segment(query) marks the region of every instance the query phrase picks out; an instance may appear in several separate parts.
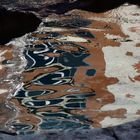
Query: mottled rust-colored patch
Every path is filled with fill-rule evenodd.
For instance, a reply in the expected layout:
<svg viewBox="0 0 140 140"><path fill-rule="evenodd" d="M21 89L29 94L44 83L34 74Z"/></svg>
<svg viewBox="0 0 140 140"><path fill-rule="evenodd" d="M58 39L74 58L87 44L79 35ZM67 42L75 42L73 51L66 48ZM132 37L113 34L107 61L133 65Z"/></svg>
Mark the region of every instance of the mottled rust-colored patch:
<svg viewBox="0 0 140 140"><path fill-rule="evenodd" d="M134 67L139 74L140 72L140 62L136 64L135 63Z"/></svg>
<svg viewBox="0 0 140 140"><path fill-rule="evenodd" d="M135 63L134 67L139 74L140 72L140 62L136 64ZM140 75L136 76L133 78L137 81L140 81Z"/></svg>
<svg viewBox="0 0 140 140"><path fill-rule="evenodd" d="M140 43L139 42L136 46L136 47L140 47Z"/></svg>
<svg viewBox="0 0 140 140"><path fill-rule="evenodd" d="M58 53L47 53L45 54L49 57L60 57L60 54Z"/></svg>
<svg viewBox="0 0 140 140"><path fill-rule="evenodd" d="M129 52L127 51L126 55L129 56L133 56L133 52Z"/></svg>
<svg viewBox="0 0 140 140"><path fill-rule="evenodd" d="M10 60L14 59L13 58L13 46L9 45L10 46L4 45L0 45L0 54L1 52L5 52L0 58L0 64L2 69L0 69L0 79L1 77L0 86L0 127L1 131L3 129L7 130L6 126L4 125L15 115L15 111L14 113L12 105L10 104L8 104L7 98L8 94L9 96L8 89L10 89L10 85L9 85L8 81L4 81L4 79L8 74L8 67L5 67L4 63L3 65L3 61ZM1 61L1 57L3 58ZM5 90L5 92L2 91ZM9 107L10 105L12 106L10 107Z"/></svg>
<svg viewBox="0 0 140 140"><path fill-rule="evenodd" d="M11 45L6 46L8 45L0 45L0 51L3 51L1 52L5 51L5 53L1 56L4 57L4 60L12 60L13 58L13 46ZM2 67L2 69L0 71L0 76L3 77L7 75L7 68L3 66L5 65L2 64L3 61L0 60L0 64Z"/></svg>
<svg viewBox="0 0 140 140"><path fill-rule="evenodd" d="M136 32L140 31L140 27L132 27L128 29L132 32Z"/></svg>
<svg viewBox="0 0 140 140"><path fill-rule="evenodd" d="M140 75L136 76L133 78L137 81L140 81Z"/></svg>
<svg viewBox="0 0 140 140"><path fill-rule="evenodd" d="M87 106L85 110L76 112L78 113L90 116L90 118L92 118L94 128L95 127L100 127L100 121L102 121L106 116L110 116L111 115L111 111L105 112L100 112L101 107L107 104L112 103L115 101L114 96L107 90L107 86L113 84L114 84L119 81L118 80L114 78L106 78L104 75L105 69L105 65L104 56L101 48L98 48L90 47L90 53L93 54L94 57L92 57L92 56L86 59L87 62L94 65L94 67L97 71L96 75L93 77L85 77L84 74L86 70L85 68L79 68L75 77L76 84L77 83L85 83L88 87L93 89L96 93L96 96L92 97L90 97L87 101ZM117 110L113 112L117 115L119 111ZM124 116L125 111L123 111L121 116ZM80 78L83 77L82 79Z"/></svg>
<svg viewBox="0 0 140 140"><path fill-rule="evenodd" d="M24 124L29 124L33 126L33 129L31 130L35 131L38 130L38 125L36 124L39 124L41 120L40 121L39 117L36 116L31 114L25 113L26 114L21 114L21 117L20 115L15 119L18 120L20 122L22 122Z"/></svg>
<svg viewBox="0 0 140 140"><path fill-rule="evenodd" d="M134 98L135 96L130 94L126 94L126 97L129 98Z"/></svg>
<svg viewBox="0 0 140 140"><path fill-rule="evenodd" d="M140 115L140 110L138 110L136 114L139 115Z"/></svg>
<svg viewBox="0 0 140 140"><path fill-rule="evenodd" d="M44 74L57 71L58 70L60 69L56 67L49 67L47 68L42 68L34 69L30 71L24 72L23 74L24 80L22 80L26 83L30 83L30 82L33 78L38 76Z"/></svg>

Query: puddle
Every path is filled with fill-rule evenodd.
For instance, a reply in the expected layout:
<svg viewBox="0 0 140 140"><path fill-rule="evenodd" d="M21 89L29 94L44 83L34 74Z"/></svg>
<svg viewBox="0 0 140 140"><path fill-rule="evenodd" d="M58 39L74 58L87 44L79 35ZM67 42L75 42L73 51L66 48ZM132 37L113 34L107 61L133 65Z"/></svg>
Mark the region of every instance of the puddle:
<svg viewBox="0 0 140 140"><path fill-rule="evenodd" d="M3 116L7 117L2 125L6 129L2 130L19 134L30 134L38 132L48 131L82 129L90 129L102 127L108 127L124 123L139 118L139 109L137 99L134 99L139 88L138 85L139 62L138 64L139 56L138 54L139 50L139 38L136 34L140 31L135 32L133 27L133 32L137 38L132 38L131 33L130 26L133 26L131 16L127 19L132 24L124 21L123 15L122 19L118 18L120 13L117 11L111 13L97 14L75 10L66 15L62 15L54 19L53 15L43 19L37 30L29 33L19 38L17 38L4 46L8 47L9 45L14 46L15 54L11 60L5 55L5 59L1 59L1 65L3 70L6 66L12 67L15 63L15 68L9 70L16 75L12 75L9 81L12 79L14 80L8 85L14 85L10 92L10 97L8 90L6 94L0 94L3 100L0 103L3 103L8 106L2 106L6 109ZM133 114L126 108L132 105L132 107L137 106ZM130 89L129 85L137 88L130 94L127 89ZM121 26L117 23L116 18L122 22ZM126 29L124 25L127 25L128 29ZM8 102L4 103L7 98ZM126 61L130 58L130 62ZM10 112L7 116L6 112ZM124 70L126 65L127 70ZM126 64L122 64L123 61ZM6 86L5 89L9 89ZM3 55L4 52L0 53Z"/></svg>
<svg viewBox="0 0 140 140"><path fill-rule="evenodd" d="M33 133L37 131L52 130L62 130L83 129L87 129L92 128L91 121L86 115L82 115L77 113L72 113L72 111L81 110L86 109L86 103L89 97L93 97L96 95L95 91L85 83L81 83L75 82L75 77L77 70L81 67L85 68L85 74L89 77L93 77L96 73L94 66L85 60L90 54L87 47L79 43L83 39L85 39L87 44L90 38L94 39L94 35L92 33L82 30L80 32L72 31L70 35L68 31L64 32L51 32L41 31L43 32L36 31L25 36L24 43L22 44L26 44L24 47L23 53L26 64L24 70L21 75L23 83L21 87L13 94L10 102L19 110L16 116L12 121L8 122L7 126L13 131L20 134ZM82 26L86 26L90 23L88 20L77 18L76 21L70 22L70 19L62 21L60 27L59 27L59 23L50 24L50 28L55 28L55 24L58 28L66 27L64 28L79 28ZM68 33L70 37L75 37L75 41L61 40L62 36L66 38ZM39 28L46 27L48 23L42 23ZM80 35L85 37L86 38L81 38ZM28 115L28 119L26 118Z"/></svg>

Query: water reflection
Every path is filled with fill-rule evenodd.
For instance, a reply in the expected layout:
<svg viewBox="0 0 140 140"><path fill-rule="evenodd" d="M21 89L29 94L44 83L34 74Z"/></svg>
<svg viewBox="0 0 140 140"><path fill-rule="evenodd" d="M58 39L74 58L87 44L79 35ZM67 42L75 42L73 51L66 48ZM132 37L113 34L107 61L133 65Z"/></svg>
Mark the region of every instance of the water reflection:
<svg viewBox="0 0 140 140"><path fill-rule="evenodd" d="M13 122L12 128L16 131L21 134L32 133L37 130L39 131L50 130L56 130L77 129L79 128L84 129L91 128L90 119L84 115L80 115L72 113L73 110L82 110L86 108L86 102L89 97L95 96L95 92L91 89L85 86L78 86L74 79L76 73L78 68L83 67L87 67L90 65L84 60L90 56L87 48L79 44L68 41L59 41L58 39L62 37L61 33L55 32L41 32L37 31L28 35L28 40L30 43L25 47L24 54L27 61L27 64L23 73L23 80L24 84L21 89L14 93L13 100L18 101L18 106L20 106L26 110L27 110L25 114L32 115L37 119L39 120L38 123L32 123L24 123L28 121L21 116L14 121ZM51 26L59 25L63 27L74 28L85 24L89 24L89 21L83 20L85 21L79 20L79 22L72 21L74 22L65 21L64 24L59 22L45 23L41 26ZM72 34L78 37L92 38L96 37L89 32L82 30L77 32L73 32ZM96 73L96 69L89 69L85 74L88 76L92 76ZM64 32L63 36L65 36Z"/></svg>

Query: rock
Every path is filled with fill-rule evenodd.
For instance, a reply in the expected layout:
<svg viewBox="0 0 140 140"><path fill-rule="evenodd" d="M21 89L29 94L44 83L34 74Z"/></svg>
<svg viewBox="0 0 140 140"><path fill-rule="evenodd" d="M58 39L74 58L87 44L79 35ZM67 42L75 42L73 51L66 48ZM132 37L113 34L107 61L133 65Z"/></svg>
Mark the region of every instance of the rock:
<svg viewBox="0 0 140 140"><path fill-rule="evenodd" d="M33 11L38 13L42 16L45 16L51 13L56 13L61 14L73 9L79 9L96 12L104 12L120 6L121 5L125 3L128 3L140 5L140 4L139 0L104 0L89 0L91 1L83 0L23 0L3 0L1 1L0 2L0 7L4 7L9 10L29 11Z"/></svg>
<svg viewBox="0 0 140 140"><path fill-rule="evenodd" d="M19 0L3 0L5 1L0 1L1 8L2 7L3 7L9 10L24 11L33 11L38 13L42 13L40 14L46 16L48 13L57 12L61 13L69 10L70 6L74 6L70 4L74 2L71 2L71 0L29 0L25 1Z"/></svg>
<svg viewBox="0 0 140 140"><path fill-rule="evenodd" d="M138 120L136 121L122 125L114 127L113 129L116 136L119 140L139 140L140 138L140 120Z"/></svg>
<svg viewBox="0 0 140 140"><path fill-rule="evenodd" d="M0 44L4 44L8 42L12 39L16 37L19 37L29 32L33 31L37 28L41 21L41 20L34 15L35 14L30 13L18 12L19 11L15 12L9 11L5 9L1 8L0 11Z"/></svg>
<svg viewBox="0 0 140 140"><path fill-rule="evenodd" d="M81 130L63 131L53 131L36 134L24 135L17 135L17 136L13 134L8 134L0 133L0 140L16 140L14 139L21 140L47 140L45 139L54 140L74 140L139 140L140 138L140 120L138 120L133 122L132 122L117 126L109 128L103 128L87 130Z"/></svg>

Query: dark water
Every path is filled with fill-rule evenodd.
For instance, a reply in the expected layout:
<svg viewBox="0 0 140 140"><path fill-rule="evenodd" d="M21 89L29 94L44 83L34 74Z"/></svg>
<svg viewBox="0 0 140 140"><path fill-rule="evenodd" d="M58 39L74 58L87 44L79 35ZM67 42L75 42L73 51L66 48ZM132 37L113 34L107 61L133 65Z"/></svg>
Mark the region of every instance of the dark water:
<svg viewBox="0 0 140 140"><path fill-rule="evenodd" d="M81 115L77 113L73 113L71 112L86 109L86 103L87 99L96 95L95 91L86 87L84 82L80 87L76 82L74 78L78 69L81 67L87 67L91 65L84 60L90 56L88 49L84 46L74 42L65 41L58 41L57 38L59 38L66 33L52 32L42 32L36 31L29 34L27 38L29 43L25 47L24 54L27 64L23 73L23 85L18 91L14 93L12 99L16 104L19 109L24 107L24 112L21 111L19 117L15 118L9 125L14 131L20 134L28 134L33 133L38 131L61 130L86 129L92 128L91 122L89 118L85 115ZM58 23L54 22L48 23L43 23L43 27L47 26L52 27L56 26L60 27L75 28L88 25L91 23L88 21L75 19L79 21L70 22L66 20L62 22ZM88 39L92 39L96 37L88 31L80 30L79 31L75 31L71 34L81 37ZM93 69L88 69L84 76L94 76L97 70ZM26 117L30 115L34 116L27 124ZM36 40L43 41L40 43L36 43L35 44ZM35 123L33 122L35 119L39 120ZM86 92L85 89L89 89ZM21 117L22 119L18 119Z"/></svg>

